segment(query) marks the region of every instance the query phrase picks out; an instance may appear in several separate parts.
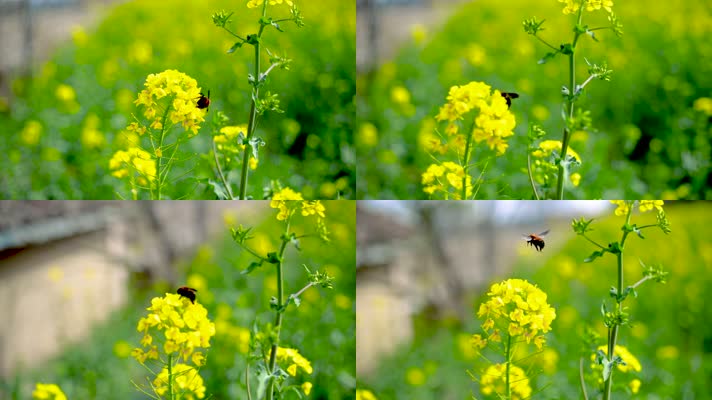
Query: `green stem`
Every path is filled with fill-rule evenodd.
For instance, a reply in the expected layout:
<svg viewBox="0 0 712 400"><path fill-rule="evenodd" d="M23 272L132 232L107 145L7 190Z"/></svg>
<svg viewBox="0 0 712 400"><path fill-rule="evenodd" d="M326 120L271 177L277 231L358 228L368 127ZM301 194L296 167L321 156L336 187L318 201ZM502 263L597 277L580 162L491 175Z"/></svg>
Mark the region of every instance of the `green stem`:
<svg viewBox="0 0 712 400"><path fill-rule="evenodd" d="M213 139L212 143L214 158L219 176L222 182L226 189L226 191L230 200L235 200L231 190L230 186L227 181L223 173L217 153L216 143Z"/></svg>
<svg viewBox="0 0 712 400"><path fill-rule="evenodd" d="M254 78L249 116L248 125L248 131L245 140L245 148L243 152L239 194L239 199L242 200L246 199L248 173L249 161L252 149L249 141L254 133L256 118L256 104L259 94L259 90L258 86L260 82L260 41L265 25L261 25L257 35L258 39L254 46L255 51L254 72ZM266 6L267 2L263 2L262 18L264 18L266 13Z"/></svg>
<svg viewBox="0 0 712 400"><path fill-rule="evenodd" d="M579 372L580 382L582 393L584 400L588 400L587 390L586 389L584 375L584 359L582 356L580 359L579 368Z"/></svg>
<svg viewBox="0 0 712 400"><path fill-rule="evenodd" d="M271 347L268 370L270 374L273 374L276 366L276 355L279 343L282 321L282 316L283 310L280 309L284 303L283 267L283 257L286 247L289 242L288 237L289 237L290 221L291 220L287 219L286 229L283 235L282 243L279 251L278 262L276 265L277 271L277 284L278 296L277 300L278 310L276 311L276 315L274 328L276 332L276 338ZM266 396L266 400L272 400L274 393L274 376L271 376L268 382Z"/></svg>
<svg viewBox="0 0 712 400"><path fill-rule="evenodd" d="M617 287L618 293L622 293L624 275L623 277L623 262L622 258L623 256L624 244L629 232L624 229L620 244L620 252L616 253L617 259ZM608 361L612 360L614 356L614 352L618 333L618 325L614 325L611 329L609 336L608 351ZM608 378L605 382L603 400L610 400L611 396L613 372L614 368L611 368L611 372ZM634 204L630 202L630 206L626 218L626 225L629 225ZM622 303L617 301L618 312L622 312Z"/></svg>
<svg viewBox="0 0 712 400"><path fill-rule="evenodd" d="M173 395L173 387L172 382L173 384L172 363L172 354L168 354L168 363L167 367L168 371L168 398L169 400L173 400L174 396Z"/></svg>
<svg viewBox="0 0 712 400"><path fill-rule="evenodd" d="M473 136L472 132L474 128L475 121L473 120L468 131L466 131L467 137L465 151L463 155L462 165L463 169L464 175L462 179L462 187L461 200L467 200L467 181L470 159L471 148Z"/></svg>
<svg viewBox="0 0 712 400"><path fill-rule="evenodd" d="M464 175L462 179L462 189L461 200L467 200L467 181L470 157L472 137L471 131L467 136L465 152L463 156L463 169Z"/></svg>
<svg viewBox="0 0 712 400"><path fill-rule="evenodd" d="M166 128L165 123L171 106L167 105L166 109L163 116L159 143L158 148L160 150L161 156L156 156L156 181L157 189L156 187L157 197L153 200L161 200L161 195L162 183L160 178L161 174L162 155L162 151ZM156 151L154 148L154 155Z"/></svg>
<svg viewBox="0 0 712 400"><path fill-rule="evenodd" d="M511 399L510 375L511 353L511 335L508 335L507 344L505 351L506 353L506 373L505 377L506 381L506 399Z"/></svg>
<svg viewBox="0 0 712 400"><path fill-rule="evenodd" d="M527 169L530 182L533 192L535 196L536 200L540 200L539 196L537 192L533 177L531 166L531 156L530 152L532 148L528 147L527 152Z"/></svg>
<svg viewBox="0 0 712 400"><path fill-rule="evenodd" d="M565 171L566 169L562 163L566 158L571 133L568 128L569 122L573 116L574 112L575 94L575 59L576 45L580 34L575 30L574 38L571 47L571 54L569 54L569 78L568 111L569 115L566 122L563 134L562 146L558 168L557 193L556 199L563 200L564 196L564 187ZM577 26L581 24L583 7L583 4L579 10L577 18Z"/></svg>

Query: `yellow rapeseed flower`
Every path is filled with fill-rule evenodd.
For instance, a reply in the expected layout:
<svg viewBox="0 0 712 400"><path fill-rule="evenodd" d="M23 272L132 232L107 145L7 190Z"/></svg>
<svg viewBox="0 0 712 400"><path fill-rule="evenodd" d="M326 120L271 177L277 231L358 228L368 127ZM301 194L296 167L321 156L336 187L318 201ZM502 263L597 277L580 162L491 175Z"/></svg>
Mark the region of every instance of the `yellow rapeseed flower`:
<svg viewBox="0 0 712 400"><path fill-rule="evenodd" d="M67 400L66 396L59 387L58 385L54 384L50 384L36 383L36 387L32 394L33 399L42 400Z"/></svg>
<svg viewBox="0 0 712 400"><path fill-rule="evenodd" d="M658 209L656 210L661 211L663 210L664 201L662 200L640 200L639 203L639 209L641 212L645 212L650 211L654 209Z"/></svg>
<svg viewBox="0 0 712 400"><path fill-rule="evenodd" d="M182 399L191 400L200 399L204 398L206 389L202 378L194 367L180 363L172 366L172 373L173 379L172 386L174 394L179 392ZM167 367L164 367L154 380L153 385L157 394L163 396L168 390L168 381L169 377Z"/></svg>
<svg viewBox="0 0 712 400"><path fill-rule="evenodd" d="M547 140L540 142L538 149L532 152L532 156L543 159L547 158L555 151L561 153L562 146L562 142L558 140ZM577 161L581 162L581 157L569 146L567 149L567 155L574 157Z"/></svg>
<svg viewBox="0 0 712 400"><path fill-rule="evenodd" d="M462 195L463 179L464 177L466 188L466 196L469 198L472 194L472 188L471 176L466 175L463 167L453 162L443 162L443 163L430 165L426 171L422 175L422 183L424 187L424 192L431 195L437 192L443 193L447 196L456 199L461 199Z"/></svg>
<svg viewBox="0 0 712 400"><path fill-rule="evenodd" d="M496 364L488 367L481 378L480 385L482 394L488 396L493 394L501 396L506 394L506 364ZM511 394L510 400L520 400L527 399L531 396L532 392L528 379L524 371L520 368L514 365L510 365L509 369L510 379L509 378Z"/></svg>
<svg viewBox="0 0 712 400"><path fill-rule="evenodd" d="M290 0L268 0L268 5L275 5L284 4L289 6L292 7L294 3ZM256 8L261 6L264 4L265 0L249 0L247 4L248 9L249 8Z"/></svg>
<svg viewBox="0 0 712 400"><path fill-rule="evenodd" d="M364 389L357 389L356 392L356 400L377 400L377 398L371 391Z"/></svg>
<svg viewBox="0 0 712 400"><path fill-rule="evenodd" d="M144 335L141 343L148 351L138 348L132 354L139 362L144 363L146 359L157 359L158 345L163 344L163 351L167 354L174 354L186 362L191 359L195 363L202 361L202 356L192 357L198 348L210 348L210 338L215 335L215 324L208 319L206 309L200 304L180 295L167 292L164 297L156 297L152 299L148 315L140 319L137 325L137 330ZM158 343L154 344L154 338Z"/></svg>
<svg viewBox="0 0 712 400"><path fill-rule="evenodd" d="M511 336L522 336L529 344L533 338L536 346L540 349L544 344L543 336L537 337L537 335L545 333L551 330L551 324L556 317L556 312L547 302L547 295L537 287L522 279L509 279L500 283L496 283L492 285L488 294L489 300L480 305L477 315L485 320L482 327L486 334L491 335L490 331L497 329L505 331Z"/></svg>
<svg viewBox="0 0 712 400"><path fill-rule="evenodd" d="M197 134L200 122L204 122L206 110L197 108L197 100L200 96L200 89L194 79L181 72L169 69L157 74L149 74L144 85L146 88L140 92L135 104L144 107L144 115L156 129L162 129L164 121L174 124L181 123L184 129L193 135Z"/></svg>
<svg viewBox="0 0 712 400"><path fill-rule="evenodd" d="M313 386L314 385L310 382L304 382L301 386L302 390L304 393L304 394L308 396L310 393Z"/></svg>
<svg viewBox="0 0 712 400"><path fill-rule="evenodd" d="M241 134L243 139L247 136L247 123L242 125L232 126L226 126L220 129L220 134L216 135L213 139L217 147L221 152L226 153L238 154L245 150L245 144L238 143L238 138Z"/></svg>
<svg viewBox="0 0 712 400"><path fill-rule="evenodd" d="M117 151L112 157L109 162L109 168L113 176L119 178L123 178L128 176L134 172L150 181L156 180L156 164L151 154L137 147L132 147L125 151L121 150Z"/></svg>
<svg viewBox="0 0 712 400"><path fill-rule="evenodd" d="M297 369L298 368L308 374L312 374L313 370L310 361L301 355L296 349L288 348L278 347L276 357L278 362L289 365L286 369L289 374L296 377Z"/></svg>

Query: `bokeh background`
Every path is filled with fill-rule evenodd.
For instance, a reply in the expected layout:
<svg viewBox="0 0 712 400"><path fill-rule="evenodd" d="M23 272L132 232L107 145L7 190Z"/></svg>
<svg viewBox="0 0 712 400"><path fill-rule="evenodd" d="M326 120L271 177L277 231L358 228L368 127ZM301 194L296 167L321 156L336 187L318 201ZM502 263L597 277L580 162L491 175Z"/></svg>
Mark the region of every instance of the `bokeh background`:
<svg viewBox="0 0 712 400"><path fill-rule="evenodd" d="M242 35L255 29L258 13L245 7L246 1L212 0L123 1L75 0L7 0L0 2L0 45L5 55L0 65L0 153L4 172L0 178L0 197L26 199L116 199L118 192L126 196L125 184L107 173L110 155L127 144L125 128L136 110L133 103L148 74L174 68L196 79L203 92L211 91L211 106L205 120L209 122L216 111L223 111L235 126L247 123L250 95L247 77L253 53L246 47L232 54L225 54L234 42L228 33L214 26L210 16L218 10L235 11L232 28ZM311 198L351 198L355 189L355 152L353 144L355 77L355 1L329 0L322 2L300 1L306 26L300 29L290 23L284 26L285 33L268 32L263 41L269 49L294 60L290 70L272 73L267 90L279 93L284 114L268 113L260 121L258 133L269 145L263 147L260 167L251 174L249 195L262 200L264 188L276 179ZM216 198L207 178L214 179L210 127L206 121L198 135L185 146L187 162L171 174L182 178L166 194L168 198ZM274 6L279 15L289 17L288 6ZM228 176L235 184L239 179L239 172Z"/></svg>
<svg viewBox="0 0 712 400"><path fill-rule="evenodd" d="M427 199L420 183L422 173L433 160L423 147L434 134L436 110L443 104L449 87L480 80L500 90L520 93L512 108L518 123L506 154L490 162L477 198L533 199L526 172L527 125L532 122L542 125L548 134L545 139L562 140L561 87L568 82L568 61L560 56L541 66L536 63L549 49L524 32L521 22L534 16L546 20L542 37L557 46L571 40L572 16L562 14L564 4L557 1L497 0L458 1L454 0L360 0L358 14L357 144L359 178L357 193L359 199ZM712 66L707 60L712 58L712 46L707 39L712 32L712 10L704 0L686 0L652 4L641 1L614 1L613 9L623 25L624 36L619 38L609 31L597 31L598 44L584 36L578 45L577 75L580 84L587 73L583 55L592 62L606 61L613 72L611 82L592 81L577 104L592 111L593 130L574 134L570 145L582 158L580 187L570 189L566 198L628 198L711 199ZM585 14L584 23L591 27L607 25L605 10Z"/></svg>
<svg viewBox="0 0 712 400"><path fill-rule="evenodd" d="M265 267L247 275L240 274L254 259L231 240L229 227L253 226L252 248L263 254L278 250L283 223L275 221L276 211L265 202L122 202L118 201L50 202L0 201L0 306L4 323L0 326L0 399L28 400L36 382L58 384L70 399L126 400L147 398L131 382L146 384L146 370L129 354L142 338L135 328L153 299L184 285L198 289L198 301L208 309L208 316L217 326L207 357L207 364L200 371L211 399L246 398L244 383L246 353L253 323L273 321L268 301L276 292L275 269ZM318 239L301 239L301 251L286 250L285 291L293 294L307 282L302 263L336 276L333 291L314 287L301 295L301 306L286 313L282 330L282 344L295 348L312 363L314 373L300 378L314 383L310 399L347 399L355 397L355 205L351 201L326 201L325 206L332 241L326 246ZM291 223L297 233L313 232L298 215ZM286 398L298 398L292 393Z"/></svg>
<svg viewBox="0 0 712 400"><path fill-rule="evenodd" d="M580 399L578 371L583 329L587 325L606 336L599 309L604 298L611 301L607 291L616 281L616 261L608 255L591 263L583 262L596 248L571 231L572 218L595 218L591 238L603 244L619 240L624 217L613 215L614 205L603 201L530 202L516 201L438 202L359 201L357 232L357 371L360 388L371 390L378 399L457 399L484 398L466 371L480 375L488 364L472 350L470 336L481 331L476 312L492 283L511 278L526 279L544 291L557 315L547 336L548 349L534 362L544 372L531 380L536 399ZM643 365L640 374L616 374L614 381L626 383L635 377L643 382L637 395L618 390L616 398L653 399L709 399L712 391L709 378L712 371L712 330L707 322L712 318L706 295L712 288L712 242L703 232L712 219L712 210L706 202L673 202L664 204L673 231L666 236L658 227L645 230L646 240L629 236L624 255L625 285L643 278L639 259L649 265L661 263L670 274L666 285L648 282L638 288L638 297L625 300L631 316L631 325L622 329L619 342L630 350ZM520 235L540 232L551 229L542 253L527 245ZM632 223L656 224L655 214L634 212ZM593 386L589 383L588 392L595 399Z"/></svg>

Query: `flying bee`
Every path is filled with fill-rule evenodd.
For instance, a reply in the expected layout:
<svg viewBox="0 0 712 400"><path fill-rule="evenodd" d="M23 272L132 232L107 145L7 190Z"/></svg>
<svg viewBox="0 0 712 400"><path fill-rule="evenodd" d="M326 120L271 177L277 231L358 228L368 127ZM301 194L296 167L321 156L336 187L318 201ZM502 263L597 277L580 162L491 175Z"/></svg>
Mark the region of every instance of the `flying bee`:
<svg viewBox="0 0 712 400"><path fill-rule="evenodd" d="M547 230L537 235L536 234L522 235L523 239L527 241L530 246L534 246L537 251L541 251L545 247L545 243L543 239L549 232L549 230Z"/></svg>
<svg viewBox="0 0 712 400"><path fill-rule="evenodd" d="M512 103L512 99L515 99L520 97L518 93L510 92L500 92L501 96L505 98L508 108L510 108Z"/></svg>
<svg viewBox="0 0 712 400"><path fill-rule="evenodd" d="M206 96L201 92L197 102L197 108L200 109L204 109L209 107L210 103L210 90L208 90L208 95Z"/></svg>
<svg viewBox="0 0 712 400"><path fill-rule="evenodd" d="M181 295L180 296L188 298L192 302L190 303L194 303L196 296L197 289L192 288L184 286L177 289L177 294Z"/></svg>

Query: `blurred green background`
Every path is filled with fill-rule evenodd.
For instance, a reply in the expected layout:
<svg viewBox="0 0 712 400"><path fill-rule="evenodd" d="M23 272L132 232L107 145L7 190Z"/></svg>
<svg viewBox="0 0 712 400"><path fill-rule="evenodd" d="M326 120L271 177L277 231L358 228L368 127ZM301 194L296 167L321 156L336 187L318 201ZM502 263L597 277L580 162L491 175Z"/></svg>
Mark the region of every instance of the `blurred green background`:
<svg viewBox="0 0 712 400"><path fill-rule="evenodd" d="M579 353L582 348L581 332L586 324L595 327L605 340L605 332L600 313L601 302L604 297L611 303L608 290L616 281L616 259L609 255L590 263L582 263L595 249L593 245L569 231L571 239L557 251L551 243L541 254L529 249L521 254L512 271L502 276L491 277L490 283L472 296L470 317L462 322L448 318L433 320L432 313L422 312L414 321L416 335L412 343L403 346L393 355L382 360L373 374L359 377L359 386L371 389L379 399L471 399L471 393L482 400L476 383L472 382L466 371L481 372L488 364L473 351L469 339L472 334L479 333L482 322L475 315L491 284L509 278L521 278L535 284L548 295L548 301L556 310L557 315L547 336L548 350L533 363L545 372L532 380L534 399L572 399L581 397L578 381ZM707 294L712 288L712 243L704 233L712 218L708 204L701 202L668 202L665 206L673 232L666 236L657 227L645 230L646 240L628 237L624 258L624 273L626 286L643 277L639 258L649 265L661 263L670 274L666 285L648 282L638 288L638 298L629 297L625 303L631 315L631 325L621 329L619 344L626 346L642 365L641 373L615 374L614 381L626 383L634 377L643 381L637 396L619 390L614 398L655 399L709 399L712 388L709 378L712 373L712 329L706 321L712 320L712 311L707 305ZM619 239L624 218L614 216L612 212L595 219L590 237L602 244ZM641 225L656 222L653 212L634 216L632 222ZM593 387L589 382L588 391L590 398L595 398Z"/></svg>
<svg viewBox="0 0 712 400"><path fill-rule="evenodd" d="M353 399L355 389L355 207L351 201L325 201L328 228L331 233L331 243L325 246L318 238L302 238L300 252L290 246L285 253L285 293L294 293L308 283L302 264L324 271L335 277L333 290L311 288L301 295L301 306L288 310L284 316L281 337L281 346L295 348L311 362L314 371L311 375L299 374L291 382L301 384L300 379L314 383L310 399ZM208 318L216 324L216 333L207 352L207 364L199 371L206 384L206 398L221 399L247 399L244 385L245 365L249 336L253 323L273 323L274 315L269 308L270 298L276 294L275 270L266 266L248 275L240 274L254 258L233 242L228 229L246 221L236 221L226 213L226 228L223 236L198 248L193 257L178 266L181 282L198 289L198 301L208 309ZM140 317L144 317L151 298L175 291L175 286L158 283L147 289L145 281L135 281L130 289L131 301L99 327L83 342L70 345L55 359L34 370L22 372L0 383L0 399L27 400L36 382L59 384L69 399L127 400L148 398L133 387L132 381L146 386L147 372L130 354L132 348L138 347L142 336L135 330ZM254 250L264 254L278 250L285 224L274 219L278 210L271 210L265 201L260 223L252 224L254 237L249 243ZM314 218L306 220L298 214L292 221L292 230L299 235L313 232ZM290 391L285 398L298 399L297 395ZM257 385L252 381L253 394Z"/></svg>
<svg viewBox="0 0 712 400"><path fill-rule="evenodd" d="M524 31L521 22L534 16L546 20L542 37L555 46L572 40L572 16L562 14L564 4L553 0L536 2L525 0L479 0L463 4L443 26L429 30L415 27L412 40L391 59L372 71L359 75L357 85L358 126L356 132L359 177L356 197L374 199L427 199L420 183L422 173L433 161L422 145L434 131L434 118L450 87L480 80L502 91L517 92L522 96L511 105L518 124L505 155L489 163L478 198L533 198L526 173L527 126L530 121L541 124L549 134L544 139L562 140L561 86L568 83L568 60L561 55L543 65L536 64L549 49ZM584 57L597 64L606 61L613 74L610 82L592 81L577 104L592 111L593 131L573 135L571 146L582 158L580 187L567 189L566 198L625 198L712 199L711 138L712 88L712 44L708 38L712 32L712 12L707 1L684 0L676 2L651 3L639 1L615 1L613 9L623 25L624 35L619 39L609 30L597 31L598 44L586 36L579 41L576 76L579 84L588 76ZM592 27L607 25L606 11L584 12L584 23ZM693 103L699 98L706 98L694 110Z"/></svg>
<svg viewBox="0 0 712 400"><path fill-rule="evenodd" d="M225 54L234 42L228 33L214 26L210 17L218 10L234 11L232 30L242 35L253 32L259 11L247 9L244 1L214 0L208 1L170 0L165 1L131 1L111 9L95 29L75 28L72 42L65 45L30 78L18 78L12 82L13 100L0 108L0 126L3 132L0 143L4 171L0 180L0 197L28 199L113 199L118 193L128 198L125 183L108 174L108 161L112 154L123 146L126 127L136 109L133 103L148 74L174 68L196 79L203 92L211 91L211 105L201 132L185 146L187 162L173 170L171 176L183 178L170 186L166 198L217 198L206 179L214 179L212 156L208 157L211 138L209 121L217 110L224 111L234 125L247 124L251 88L246 79L254 53L246 47L231 54ZM311 198L353 198L355 185L355 154L351 132L354 116L353 97L355 93L355 1L329 0L325 2L298 1L307 25L300 29L290 23L283 26L285 33L269 31L263 36L266 47L293 60L291 71L275 70L265 89L279 94L284 114L268 113L260 121L257 134L269 144L261 149L260 167L251 173L248 194L257 199L263 198L263 188L276 179ZM289 7L283 5L271 7L276 16L289 17ZM240 180L238 171L228 176L234 184ZM323 12L324 6L331 10L327 17Z"/></svg>

